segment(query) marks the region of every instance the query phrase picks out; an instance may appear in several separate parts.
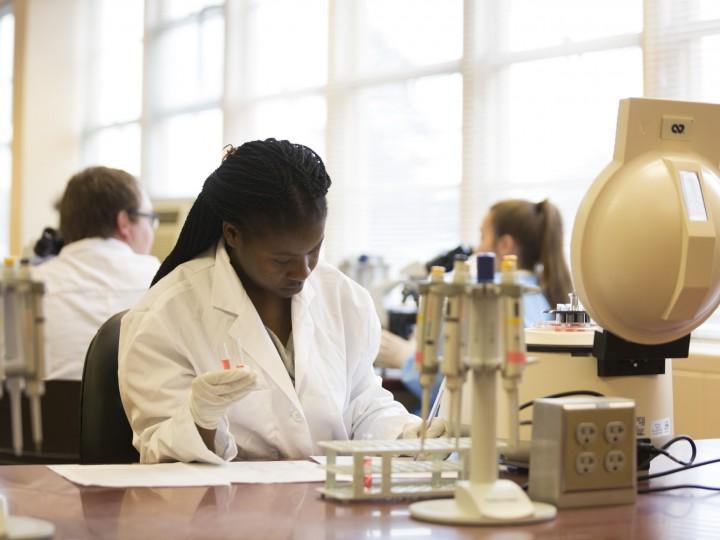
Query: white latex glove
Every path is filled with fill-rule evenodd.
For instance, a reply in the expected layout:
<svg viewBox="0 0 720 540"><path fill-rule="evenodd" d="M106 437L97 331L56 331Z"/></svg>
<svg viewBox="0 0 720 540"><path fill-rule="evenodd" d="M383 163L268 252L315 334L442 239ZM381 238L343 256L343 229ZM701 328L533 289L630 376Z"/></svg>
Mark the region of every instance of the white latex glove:
<svg viewBox="0 0 720 540"><path fill-rule="evenodd" d="M405 364L408 358L415 353L415 342L414 338L407 340L384 329L382 329L379 352L374 364L376 367L401 369Z"/></svg>
<svg viewBox="0 0 720 540"><path fill-rule="evenodd" d="M205 429L216 429L220 419L226 412L232 403L238 400L254 388L257 375L250 367L242 366L220 371L209 372L198 376L192 382L189 404L191 415L198 426Z"/></svg>
<svg viewBox="0 0 720 540"><path fill-rule="evenodd" d="M436 417L429 423L426 434L426 438L436 438L446 436L448 435L448 430L446 421L442 418ZM405 426L400 436L401 439L419 438L421 434L421 429L422 423L417 421Z"/></svg>

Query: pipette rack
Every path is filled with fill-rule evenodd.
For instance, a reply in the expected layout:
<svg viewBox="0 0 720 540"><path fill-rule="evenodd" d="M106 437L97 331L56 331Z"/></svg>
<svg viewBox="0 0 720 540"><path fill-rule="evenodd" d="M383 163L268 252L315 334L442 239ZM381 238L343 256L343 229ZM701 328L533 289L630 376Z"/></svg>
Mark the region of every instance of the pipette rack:
<svg viewBox="0 0 720 540"><path fill-rule="evenodd" d="M383 440L367 441L330 441L318 443L326 451L326 481L324 487L319 490L325 498L346 501L403 499L414 499L453 496L456 481L468 478L470 438L461 438L456 442L455 437L426 439L421 451L420 439ZM445 461L446 455L457 451L458 460ZM338 463L338 457L349 456L348 464ZM420 455L416 461L411 458Z"/></svg>

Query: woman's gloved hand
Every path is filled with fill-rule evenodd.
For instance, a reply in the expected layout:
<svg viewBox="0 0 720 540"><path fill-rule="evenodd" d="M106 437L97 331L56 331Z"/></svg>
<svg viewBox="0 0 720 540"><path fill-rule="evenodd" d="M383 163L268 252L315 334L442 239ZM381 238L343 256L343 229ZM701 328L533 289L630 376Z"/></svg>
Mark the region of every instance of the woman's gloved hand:
<svg viewBox="0 0 720 540"><path fill-rule="evenodd" d="M192 382L189 406L191 414L197 426L208 430L216 429L220 419L226 412L232 403L240 399L254 388L257 375L249 366L242 365L231 369L211 372L200 375Z"/></svg>
<svg viewBox="0 0 720 540"><path fill-rule="evenodd" d="M408 340L403 338L383 329L381 335L380 346L378 355L374 363L375 366L381 368L392 368L401 369L405 364L408 358L415 354L415 341L412 337Z"/></svg>
<svg viewBox="0 0 720 540"><path fill-rule="evenodd" d="M448 436L448 430L446 421L442 418L436 417L428 424L426 435L427 438L436 438L446 436ZM416 421L405 426L400 436L401 439L419 438L421 434L421 430L422 422Z"/></svg>

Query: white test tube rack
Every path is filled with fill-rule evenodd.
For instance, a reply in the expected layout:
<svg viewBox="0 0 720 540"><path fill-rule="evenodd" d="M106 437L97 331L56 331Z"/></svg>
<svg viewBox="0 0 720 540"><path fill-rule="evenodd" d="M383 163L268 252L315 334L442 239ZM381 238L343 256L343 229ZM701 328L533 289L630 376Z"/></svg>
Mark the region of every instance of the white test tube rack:
<svg viewBox="0 0 720 540"><path fill-rule="evenodd" d="M417 456L422 448L420 439L337 441L319 442L326 453L326 484L319 490L324 497L343 501L374 500L389 500L407 498L447 497L453 495L457 481L467 478L469 452L471 447L469 438L452 439L446 438L427 439L422 449L422 459L414 460L406 456ZM458 451L458 461L445 461L446 455Z"/></svg>

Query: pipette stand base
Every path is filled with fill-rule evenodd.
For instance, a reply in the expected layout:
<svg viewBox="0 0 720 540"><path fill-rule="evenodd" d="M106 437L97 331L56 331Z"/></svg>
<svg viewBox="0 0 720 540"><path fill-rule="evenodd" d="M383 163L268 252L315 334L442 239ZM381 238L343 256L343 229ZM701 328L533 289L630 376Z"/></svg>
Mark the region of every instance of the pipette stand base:
<svg viewBox="0 0 720 540"><path fill-rule="evenodd" d="M4 540L40 540L49 539L54 536L55 529L53 524L47 521L34 518L9 515L7 500L3 495L0 495L0 537Z"/></svg>
<svg viewBox="0 0 720 540"><path fill-rule="evenodd" d="M554 519L557 511L553 505L531 501L521 487L509 480L499 479L487 484L472 484L468 481L462 481L457 484L454 498L424 501L414 503L409 506L411 515L417 519L432 522L454 524L499 526L535 523Z"/></svg>
<svg viewBox="0 0 720 540"><path fill-rule="evenodd" d="M53 524L47 521L34 518L17 516L8 516L5 523L6 529L6 538L9 540L37 540L53 538L55 530Z"/></svg>

